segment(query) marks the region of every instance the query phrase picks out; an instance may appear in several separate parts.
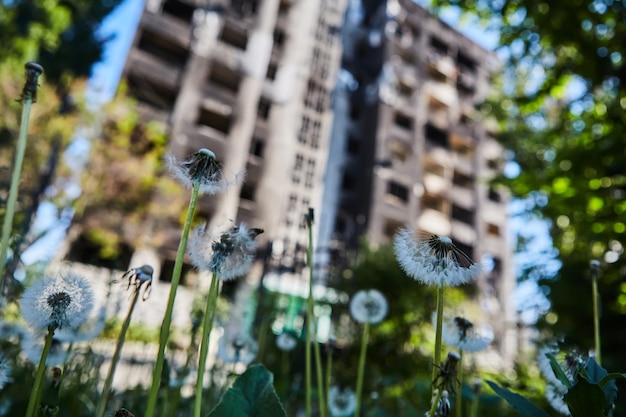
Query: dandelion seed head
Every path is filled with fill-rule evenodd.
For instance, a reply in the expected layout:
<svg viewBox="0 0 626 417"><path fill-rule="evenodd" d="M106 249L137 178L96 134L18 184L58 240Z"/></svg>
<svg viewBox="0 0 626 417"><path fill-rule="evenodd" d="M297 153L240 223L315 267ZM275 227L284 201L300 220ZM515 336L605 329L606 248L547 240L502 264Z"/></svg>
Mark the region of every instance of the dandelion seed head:
<svg viewBox="0 0 626 417"><path fill-rule="evenodd" d="M332 417L349 416L356 410L356 394L349 388L340 389L339 387L334 386L329 389L328 396L328 405Z"/></svg>
<svg viewBox="0 0 626 417"><path fill-rule="evenodd" d="M223 280L231 280L244 275L250 270L255 258L255 245L254 238L264 230L260 229L250 229L244 224L233 227L228 231L221 234L216 238L207 231L206 225L194 229L189 240L188 250L193 263L198 269L211 271Z"/></svg>
<svg viewBox="0 0 626 417"><path fill-rule="evenodd" d="M472 262L470 258L455 246L450 238L446 236L430 235L425 239L417 239L413 236L417 233L412 228L406 227L401 229L394 237L394 251L399 264L406 274L412 278L426 285L447 286L456 286L468 283L476 278L481 269L477 263Z"/></svg>
<svg viewBox="0 0 626 417"><path fill-rule="evenodd" d="M567 390L562 384L560 388L549 383L546 387L545 397L552 408L563 415L568 416L572 415L569 408L564 400L564 397L567 392Z"/></svg>
<svg viewBox="0 0 626 417"><path fill-rule="evenodd" d="M494 337L493 332L486 328L479 330L475 327L473 323L464 317L457 316L451 319L447 318L444 319L442 327L442 338L445 344L451 347L468 352L476 352L484 350L492 343Z"/></svg>
<svg viewBox="0 0 626 417"><path fill-rule="evenodd" d="M297 345L297 338L292 333L287 331L284 331L276 337L276 344L278 349L282 351L292 351Z"/></svg>
<svg viewBox="0 0 626 417"><path fill-rule="evenodd" d="M230 187L241 183L245 175L243 172L236 175L231 179L227 179L224 174L221 163L216 158L215 154L210 150L203 148L183 161L179 161L172 155L165 155L166 163L173 176L186 188L193 188L194 184L198 184L198 190L200 194L212 195L221 193L225 191Z"/></svg>
<svg viewBox="0 0 626 417"><path fill-rule="evenodd" d="M11 366L8 360L3 354L0 354L0 390L4 388L4 386L12 381L11 374Z"/></svg>
<svg viewBox="0 0 626 417"><path fill-rule="evenodd" d="M20 301L20 308L22 315L28 324L36 331L54 330L67 328L74 329L80 326L88 318L93 306L93 292L88 281L81 276L73 273L68 273L54 278L46 277L38 280L25 290Z"/></svg>
<svg viewBox="0 0 626 417"><path fill-rule="evenodd" d="M374 289L359 291L354 295L350 303L350 312L354 320L360 323L366 323L375 324L381 322L386 317L388 310L388 304L386 299L382 293Z"/></svg>

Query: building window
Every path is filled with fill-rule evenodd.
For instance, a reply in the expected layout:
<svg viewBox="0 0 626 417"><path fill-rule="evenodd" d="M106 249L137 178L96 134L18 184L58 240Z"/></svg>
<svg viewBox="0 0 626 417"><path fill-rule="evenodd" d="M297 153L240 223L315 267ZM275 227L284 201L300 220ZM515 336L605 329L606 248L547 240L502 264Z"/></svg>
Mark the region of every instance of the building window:
<svg viewBox="0 0 626 417"><path fill-rule="evenodd" d="M487 223L487 233L494 236L499 236L501 235L500 231L500 227L496 225L491 223Z"/></svg>
<svg viewBox="0 0 626 417"><path fill-rule="evenodd" d="M425 133L426 139L434 145L443 147L447 148L449 146L448 137L448 132L435 126L428 122L425 126Z"/></svg>
<svg viewBox="0 0 626 417"><path fill-rule="evenodd" d="M305 187L310 188L314 187L313 186L315 171L315 160L310 158L307 162L307 166L305 176Z"/></svg>
<svg viewBox="0 0 626 417"><path fill-rule="evenodd" d="M311 148L316 149L320 146L319 145L321 134L320 135L321 127L321 122L317 120L313 122L313 130L311 136L311 142L310 144Z"/></svg>
<svg viewBox="0 0 626 417"><path fill-rule="evenodd" d="M399 229L403 227L403 222L393 219L385 219L384 224L384 228L383 233L390 241L395 235Z"/></svg>
<svg viewBox="0 0 626 417"><path fill-rule="evenodd" d="M453 219L464 223L470 225L474 226L475 213L472 211L464 208L457 205L452 205L452 217Z"/></svg>
<svg viewBox="0 0 626 417"><path fill-rule="evenodd" d="M397 182L392 180L387 183L387 195L393 198L398 200L403 203L408 203L409 191L407 187Z"/></svg>
<svg viewBox="0 0 626 417"><path fill-rule="evenodd" d="M227 89L237 94L241 78L240 74L222 65L214 63L211 68L209 72L209 81Z"/></svg>
<svg viewBox="0 0 626 417"><path fill-rule="evenodd" d="M358 155L360 148L360 141L355 137L351 135L349 135L347 139L347 143L346 146L348 154L355 156Z"/></svg>
<svg viewBox="0 0 626 417"><path fill-rule="evenodd" d="M253 138L252 141L250 149L250 154L260 158L262 158L264 153L265 142L263 139L257 138Z"/></svg>
<svg viewBox="0 0 626 417"><path fill-rule="evenodd" d="M494 202L500 203L501 201L502 203L502 197L500 193L492 187L490 187L488 191L488 199Z"/></svg>
<svg viewBox="0 0 626 417"><path fill-rule="evenodd" d="M453 184L457 186L469 189L473 189L474 187L474 181L473 177L470 176L465 174L458 171L455 171L453 175Z"/></svg>
<svg viewBox="0 0 626 417"><path fill-rule="evenodd" d="M201 107L196 121L196 125L204 125L210 127L226 134L229 132L231 120L230 119L230 115L221 114L207 108Z"/></svg>
<svg viewBox="0 0 626 417"><path fill-rule="evenodd" d="M266 120L268 119L271 107L271 104L268 99L262 98L259 101L257 111L257 115L262 119Z"/></svg>
<svg viewBox="0 0 626 417"><path fill-rule="evenodd" d="M350 191L354 189L355 187L356 182L354 178L350 173L344 172L343 174L341 187L343 191Z"/></svg>
<svg viewBox="0 0 626 417"><path fill-rule="evenodd" d="M430 38L430 45L434 52L439 55L442 56L446 56L448 53L448 45L439 38L434 36Z"/></svg>
<svg viewBox="0 0 626 417"><path fill-rule="evenodd" d="M247 182L244 182L241 189L240 194L240 199L245 200L251 201L255 201L256 186Z"/></svg>
<svg viewBox="0 0 626 417"><path fill-rule="evenodd" d="M463 53L459 52L457 57L457 61L461 73L475 73L476 71L476 66L477 66L475 61Z"/></svg>
<svg viewBox="0 0 626 417"><path fill-rule="evenodd" d="M395 125L399 127L407 130L411 130L413 126L413 122L412 118L404 114L400 113L396 113L394 117L394 121Z"/></svg>
<svg viewBox="0 0 626 417"><path fill-rule="evenodd" d="M195 8L191 5L181 1L177 0L167 0L163 3L162 12L168 14L181 20L187 23L191 23L193 15Z"/></svg>
<svg viewBox="0 0 626 417"><path fill-rule="evenodd" d="M435 195L426 193L422 198L422 207L425 208L435 210L442 213L445 211L445 204L444 199L440 196Z"/></svg>
<svg viewBox="0 0 626 417"><path fill-rule="evenodd" d="M219 40L225 43L235 47L239 49L245 49L247 44L247 35L244 29L236 27L233 23L226 19L222 27L222 30L219 36Z"/></svg>

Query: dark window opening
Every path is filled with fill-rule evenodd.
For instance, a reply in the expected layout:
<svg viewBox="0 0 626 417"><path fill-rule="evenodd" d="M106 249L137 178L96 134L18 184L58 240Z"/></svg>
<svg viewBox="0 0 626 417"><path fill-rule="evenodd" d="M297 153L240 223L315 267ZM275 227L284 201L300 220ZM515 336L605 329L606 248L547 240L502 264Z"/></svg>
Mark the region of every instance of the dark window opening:
<svg viewBox="0 0 626 417"><path fill-rule="evenodd" d="M275 80L278 68L277 64L269 64L268 67L266 75L266 78L271 80Z"/></svg>
<svg viewBox="0 0 626 417"><path fill-rule="evenodd" d="M214 83L227 89L235 93L238 93L239 86L241 79L241 75L220 64L214 63L211 68L209 72L209 80Z"/></svg>
<svg viewBox="0 0 626 417"><path fill-rule="evenodd" d="M437 127L430 123L425 125L425 133L426 139L437 146L441 146L446 148L449 146L448 137L448 132L444 130Z"/></svg>
<svg viewBox="0 0 626 417"><path fill-rule="evenodd" d="M476 62L460 51L458 54L457 61L460 68L461 72L469 72L474 73L476 70Z"/></svg>
<svg viewBox="0 0 626 417"><path fill-rule="evenodd" d="M401 184L394 181L389 181L387 184L387 194L392 196L398 199L404 203L408 203L409 192L408 188Z"/></svg>
<svg viewBox="0 0 626 417"><path fill-rule="evenodd" d="M138 101L162 110L171 110L173 107L176 100L176 92L163 87L162 85L151 82L142 77L133 76L132 72L128 78L129 88L129 93L138 100Z"/></svg>
<svg viewBox="0 0 626 417"><path fill-rule="evenodd" d="M452 205L452 218L454 219L473 226L475 218L475 213L472 211L456 205Z"/></svg>
<svg viewBox="0 0 626 417"><path fill-rule="evenodd" d="M487 233L491 235L498 236L500 236L500 227L494 224L490 223L488 223L487 226Z"/></svg>
<svg viewBox="0 0 626 417"><path fill-rule="evenodd" d="M273 34L274 44L279 46L283 46L285 41L285 34L283 30L276 28L278 29L275 29Z"/></svg>
<svg viewBox="0 0 626 417"><path fill-rule="evenodd" d="M474 185L474 181L473 177L470 176L462 173L458 171L455 171L453 175L453 184L460 187L471 189L473 189Z"/></svg>
<svg viewBox="0 0 626 417"><path fill-rule="evenodd" d="M352 105L350 109L350 119L354 120L358 120L360 118L361 112L361 107L357 105Z"/></svg>
<svg viewBox="0 0 626 417"><path fill-rule="evenodd" d="M431 37L430 41L430 45L436 53L442 56L444 56L448 54L448 48L447 44L440 39L436 37Z"/></svg>
<svg viewBox="0 0 626 417"><path fill-rule="evenodd" d="M194 6L178 0L166 0L163 4L162 11L185 22L191 23L195 9Z"/></svg>
<svg viewBox="0 0 626 417"><path fill-rule="evenodd" d="M401 222L393 219L386 219L384 224L384 228L383 232L386 237L390 239L393 238L399 229L403 227L405 225Z"/></svg>
<svg viewBox="0 0 626 417"><path fill-rule="evenodd" d="M144 30L142 33L138 43L137 48L158 58L169 65L183 66L187 60L189 53L189 51L178 45L173 43L168 39L157 33L152 32L148 30Z"/></svg>
<svg viewBox="0 0 626 417"><path fill-rule="evenodd" d="M488 191L488 199L494 202L500 203L501 201L502 203L502 197L500 193L492 187L490 187Z"/></svg>
<svg viewBox="0 0 626 417"><path fill-rule="evenodd" d="M247 35L244 29L239 28L235 26L230 22L226 21L223 26L219 38L223 42L240 49L245 49L247 44Z"/></svg>
<svg viewBox="0 0 626 417"><path fill-rule="evenodd" d="M341 183L342 190L347 191L353 190L355 187L356 183L355 179L351 174L347 173L344 172L342 179L342 185Z"/></svg>
<svg viewBox="0 0 626 417"><path fill-rule="evenodd" d="M265 120L267 120L268 119L271 107L271 103L266 99L265 98L261 98L258 105L257 111L257 115L261 118Z"/></svg>
<svg viewBox="0 0 626 417"><path fill-rule="evenodd" d="M251 154L260 158L262 158L264 153L265 141L261 139L257 138L253 138L252 140L250 152Z"/></svg>
<svg viewBox="0 0 626 417"><path fill-rule="evenodd" d="M353 136L349 136L347 142L347 152L351 155L358 155L360 148L360 142L357 138Z"/></svg>
<svg viewBox="0 0 626 417"><path fill-rule="evenodd" d="M394 123L398 126L405 129L410 130L411 130L413 126L413 122L412 118L406 115L400 113L396 113L394 119Z"/></svg>
<svg viewBox="0 0 626 417"><path fill-rule="evenodd" d="M200 125L204 125L210 127L226 134L229 132L231 122L230 115L224 115L203 107L201 108L197 119L196 124Z"/></svg>
<svg viewBox="0 0 626 417"><path fill-rule="evenodd" d="M256 186L252 184L245 182L243 183L239 196L241 200L255 201Z"/></svg>

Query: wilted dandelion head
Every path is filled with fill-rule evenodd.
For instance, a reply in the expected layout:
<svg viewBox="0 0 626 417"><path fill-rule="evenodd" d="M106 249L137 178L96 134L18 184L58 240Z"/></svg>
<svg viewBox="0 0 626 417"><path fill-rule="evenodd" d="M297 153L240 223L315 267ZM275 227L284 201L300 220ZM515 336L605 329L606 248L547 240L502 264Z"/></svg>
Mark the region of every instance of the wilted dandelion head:
<svg viewBox="0 0 626 417"><path fill-rule="evenodd" d="M458 364L461 358L457 352L449 352L444 362L438 367L438 371L432 384L438 389L446 390L454 394L457 381L456 375L457 375Z"/></svg>
<svg viewBox="0 0 626 417"><path fill-rule="evenodd" d="M175 157L171 155L166 156L167 165L174 176L181 184L188 188L192 188L196 183L200 194L214 195L226 191L229 187L242 182L245 173L238 174L232 179L225 178L222 168L222 164L217 160L215 154L210 150L203 148L196 152L187 159L183 161L177 161Z"/></svg>
<svg viewBox="0 0 626 417"><path fill-rule="evenodd" d="M260 229L249 229L246 225L242 224L232 228L215 238L207 232L206 226L195 228L190 238L188 248L192 263L200 270L208 270L217 275L220 279L229 280L245 275L252 266L255 256L255 245L254 238L264 231Z"/></svg>
<svg viewBox="0 0 626 417"><path fill-rule="evenodd" d="M62 329L76 329L88 318L93 306L93 292L88 281L81 276L70 272L56 277L45 277L35 282L23 292L20 304L20 309L23 317L34 330L39 331Z"/></svg>
<svg viewBox="0 0 626 417"><path fill-rule="evenodd" d="M427 235L425 240L414 237L416 233L413 229L407 227L401 229L394 237L394 250L398 262L407 275L423 284L432 285L458 286L469 282L475 279L480 271L479 265L472 262L470 258L456 247L448 236Z"/></svg>
<svg viewBox="0 0 626 417"><path fill-rule="evenodd" d="M152 287L152 282L154 270L152 266L148 265L144 265L138 268L131 268L122 276L122 280L127 280L127 291L132 286L134 291L138 293L143 288L142 300L145 301L150 295Z"/></svg>
<svg viewBox="0 0 626 417"><path fill-rule="evenodd" d="M250 364L256 357L258 350L258 343L249 337L247 336L238 336L232 337L226 336L222 338L218 348L218 353L217 355L220 360L226 363L242 363L246 365Z"/></svg>
<svg viewBox="0 0 626 417"><path fill-rule="evenodd" d="M11 366L9 362L2 353L0 355L0 390L8 383L12 381L11 374Z"/></svg>
<svg viewBox="0 0 626 417"><path fill-rule="evenodd" d="M457 316L451 319L447 319L443 321L442 332L442 336L444 343L449 346L468 352L477 352L486 349L491 343L494 337L493 332L486 328L479 330L475 327L473 323L464 317Z"/></svg>
<svg viewBox="0 0 626 417"><path fill-rule="evenodd" d="M349 388L340 389L338 386L334 386L329 389L328 396L328 404L331 416L335 417L352 415L356 408L356 394Z"/></svg>
<svg viewBox="0 0 626 417"><path fill-rule="evenodd" d="M297 338L292 332L288 331L282 331L276 338L276 345L279 350L284 351L292 351L297 345Z"/></svg>
<svg viewBox="0 0 626 417"><path fill-rule="evenodd" d="M352 298L350 305L350 312L354 320L360 323L368 323L373 324L381 322L386 317L388 310L388 304L386 299L382 293L374 289L369 290L363 290L356 293Z"/></svg>

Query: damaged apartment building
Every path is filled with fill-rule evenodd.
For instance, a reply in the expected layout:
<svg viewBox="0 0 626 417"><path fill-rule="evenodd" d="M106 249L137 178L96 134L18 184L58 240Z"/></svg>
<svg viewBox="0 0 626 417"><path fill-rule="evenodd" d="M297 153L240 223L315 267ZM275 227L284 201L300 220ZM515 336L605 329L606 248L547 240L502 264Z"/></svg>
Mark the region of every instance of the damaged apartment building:
<svg viewBox="0 0 626 417"><path fill-rule="evenodd" d="M324 263L335 262L338 255L356 247L363 236L373 245L389 242L398 227L408 223L423 231L450 236L461 250L487 266L479 281L481 303L486 311L499 319L501 326L495 329L501 350L511 354L506 330L515 326L515 312L509 299L515 283L511 263L512 250L507 242L507 193L487 183L501 170L502 150L476 115L476 105L484 100L489 90L490 73L498 66L494 56L410 0L230 0L147 0L124 70L125 79L145 118L165 122L169 137L168 151L181 159L202 148L212 149L228 173L247 172L245 181L223 195L202 200L196 214L214 226L237 220L266 231L259 237L264 266L253 272L275 290L296 293L306 287L305 260L307 240L305 217L310 206L316 210L315 235L321 276L326 272ZM157 263L157 272L171 269L180 231L174 230L168 243L138 257Z"/></svg>

